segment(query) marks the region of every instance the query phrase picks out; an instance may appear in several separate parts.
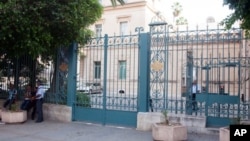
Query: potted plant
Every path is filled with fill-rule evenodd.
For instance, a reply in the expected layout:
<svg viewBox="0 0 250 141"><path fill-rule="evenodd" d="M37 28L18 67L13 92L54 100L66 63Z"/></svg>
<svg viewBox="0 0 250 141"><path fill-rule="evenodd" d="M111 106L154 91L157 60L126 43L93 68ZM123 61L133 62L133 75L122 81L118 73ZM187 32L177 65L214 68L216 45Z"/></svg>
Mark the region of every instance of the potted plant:
<svg viewBox="0 0 250 141"><path fill-rule="evenodd" d="M27 119L27 111L21 110L17 108L17 104L15 103L13 104L12 104L10 109L8 111L7 109L3 110L2 110L1 114L1 118L2 122L7 123L22 123L26 121Z"/></svg>
<svg viewBox="0 0 250 141"><path fill-rule="evenodd" d="M187 140L187 128L179 123L173 123L169 122L167 110L161 111L164 118L164 122L158 123L153 123L152 126L152 136L154 140L165 141L172 141L183 140Z"/></svg>

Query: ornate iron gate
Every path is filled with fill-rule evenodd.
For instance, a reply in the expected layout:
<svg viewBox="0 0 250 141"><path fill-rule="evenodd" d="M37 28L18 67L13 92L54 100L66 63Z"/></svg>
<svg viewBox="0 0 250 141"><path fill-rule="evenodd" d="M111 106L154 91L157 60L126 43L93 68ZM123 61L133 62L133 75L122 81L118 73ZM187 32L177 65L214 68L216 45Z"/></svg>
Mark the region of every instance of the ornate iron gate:
<svg viewBox="0 0 250 141"><path fill-rule="evenodd" d="M207 126L224 126L236 119L249 119L249 84L248 80L246 81L248 74L249 61L250 59L246 52L247 48L247 40L243 38L241 29L224 30L217 27L209 29L209 27L199 29L198 27L191 29L186 28L183 30L169 26L166 23L157 21L157 22L150 24L150 69L149 76L150 90L149 105L152 112L160 112L167 109L170 113L191 115L198 116L202 116L207 118ZM196 94L196 100L191 100L191 89L193 80L197 81L201 88L199 94ZM198 108L194 109L192 108L192 104L196 104Z"/></svg>
<svg viewBox="0 0 250 141"><path fill-rule="evenodd" d="M138 59L139 55L138 40L138 35L120 36L108 37L106 34L104 38L93 38L85 47L80 49L80 60L78 64L79 68L78 73L77 91L76 100L74 107L73 120L87 121L105 124L114 124L128 126L136 126L137 108L138 84Z"/></svg>
<svg viewBox="0 0 250 141"><path fill-rule="evenodd" d="M207 117L207 126L223 126L227 125L232 121L239 118L242 120L249 119L250 115L249 101L250 101L249 65L250 59L247 46L249 41L244 39L240 29L223 30L218 27L214 28L198 28L181 30L172 27L163 22L157 22L150 25L150 33L139 33L139 35L119 36L99 38L92 39L85 47L80 49L80 55L78 65L78 71L77 92L73 109L73 120L87 121L105 124L116 124L128 126L136 126L138 112L160 112L167 109L169 113ZM191 99L191 89L193 80L197 81L201 88L200 93L196 95L195 101ZM197 109L191 109L194 102L197 106Z"/></svg>

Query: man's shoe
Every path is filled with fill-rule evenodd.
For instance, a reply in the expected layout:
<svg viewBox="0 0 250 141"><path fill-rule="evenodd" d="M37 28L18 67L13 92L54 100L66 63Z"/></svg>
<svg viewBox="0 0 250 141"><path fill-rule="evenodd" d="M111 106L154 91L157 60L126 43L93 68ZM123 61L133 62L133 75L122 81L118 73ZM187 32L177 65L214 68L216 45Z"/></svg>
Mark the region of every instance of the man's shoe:
<svg viewBox="0 0 250 141"><path fill-rule="evenodd" d="M41 121L37 121L34 123L39 123L44 122L42 120Z"/></svg>

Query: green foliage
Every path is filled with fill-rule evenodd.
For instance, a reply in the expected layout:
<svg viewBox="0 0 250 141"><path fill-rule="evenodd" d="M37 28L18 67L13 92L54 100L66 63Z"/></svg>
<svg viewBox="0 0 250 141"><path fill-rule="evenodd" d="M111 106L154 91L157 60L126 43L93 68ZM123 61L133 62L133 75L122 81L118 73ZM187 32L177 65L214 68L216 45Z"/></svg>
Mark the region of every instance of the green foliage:
<svg viewBox="0 0 250 141"><path fill-rule="evenodd" d="M174 2L172 6L171 7L173 11L173 15L174 17L178 17L182 11L183 9L182 10L182 5L178 2Z"/></svg>
<svg viewBox="0 0 250 141"><path fill-rule="evenodd" d="M180 18L176 19L176 25L187 25L188 23L187 19L186 19L183 17L178 17Z"/></svg>
<svg viewBox="0 0 250 141"><path fill-rule="evenodd" d="M181 16L180 16L183 10L182 5L178 2L174 2L172 6L171 7L173 11L172 10L173 18L173 24L178 25L187 25L188 23L187 19Z"/></svg>
<svg viewBox="0 0 250 141"><path fill-rule="evenodd" d="M12 103L10 106L10 111L18 111L19 109L18 110L17 106L18 108L17 103Z"/></svg>
<svg viewBox="0 0 250 141"><path fill-rule="evenodd" d="M224 5L228 5L230 9L234 10L234 12L225 18L221 23L221 24L226 26L227 29L231 28L234 23L239 20L240 20L241 24L241 28L246 30L247 37L248 35L249 37L250 25L250 1L248 0L224 0Z"/></svg>
<svg viewBox="0 0 250 141"><path fill-rule="evenodd" d="M167 124L168 126L169 122L168 118L168 114L167 110L162 110L162 114L163 114L165 120L165 124Z"/></svg>
<svg viewBox="0 0 250 141"><path fill-rule="evenodd" d="M87 94L79 92L78 92L76 96L77 100L77 106L87 107L91 107L90 98Z"/></svg>
<svg viewBox="0 0 250 141"><path fill-rule="evenodd" d="M47 1L41 0L6 0L0 2L0 29L1 33L0 38L0 56L7 54L12 57L18 57L27 54L35 58L39 56L46 60L51 60L56 51L58 47L67 46L74 41L81 43L87 42L85 40L91 36L91 32L87 28L97 20L101 17L102 11L102 7L97 0L51 0Z"/></svg>
<svg viewBox="0 0 250 141"><path fill-rule="evenodd" d="M113 6L117 6L117 2L121 4L122 5L126 4L125 3L124 0L111 0L111 2Z"/></svg>

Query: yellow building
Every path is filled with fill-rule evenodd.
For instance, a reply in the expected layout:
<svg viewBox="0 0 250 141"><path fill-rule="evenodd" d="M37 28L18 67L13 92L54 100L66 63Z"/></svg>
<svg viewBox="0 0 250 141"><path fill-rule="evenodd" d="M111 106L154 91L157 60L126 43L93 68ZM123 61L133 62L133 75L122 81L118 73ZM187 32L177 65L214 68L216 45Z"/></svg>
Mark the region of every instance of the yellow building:
<svg viewBox="0 0 250 141"><path fill-rule="evenodd" d="M249 99L248 67L236 64L248 60L243 57L249 56L244 51L248 49L241 30L223 31L222 27L212 24L208 26L187 28L187 26L172 26L166 25L166 33L169 38L164 42L158 41L151 45L151 52L154 52L160 46L167 46L168 51L164 66L164 70L169 75L165 78L161 78L163 83L168 82L163 86L169 88L158 92L151 92L151 94L156 93L168 93L168 97L182 99L181 94L186 90L187 84L187 63L188 59L187 52L192 53L193 59L193 74L192 79L196 79L203 89L207 88L210 93L219 93L220 86L224 86L224 94L234 95L243 94L245 99ZM101 18L94 24L90 27L95 33L96 38L91 40L85 47L81 48L78 71L79 75L79 86L89 82L97 82L103 85L104 69L104 34L108 34L107 63L107 92L110 94L125 93L129 95L137 95L138 91L139 67L139 47L138 32L150 32L150 23L154 22L154 17L158 18L162 21L168 22L160 13L163 13L159 7L162 1L158 0L127 0L124 6L113 7L109 0L102 0L101 2L104 6L104 12ZM152 35L151 43L157 38ZM210 69L204 69L207 65ZM151 62L153 61L152 55L151 53ZM240 71L240 76L238 75Z"/></svg>

